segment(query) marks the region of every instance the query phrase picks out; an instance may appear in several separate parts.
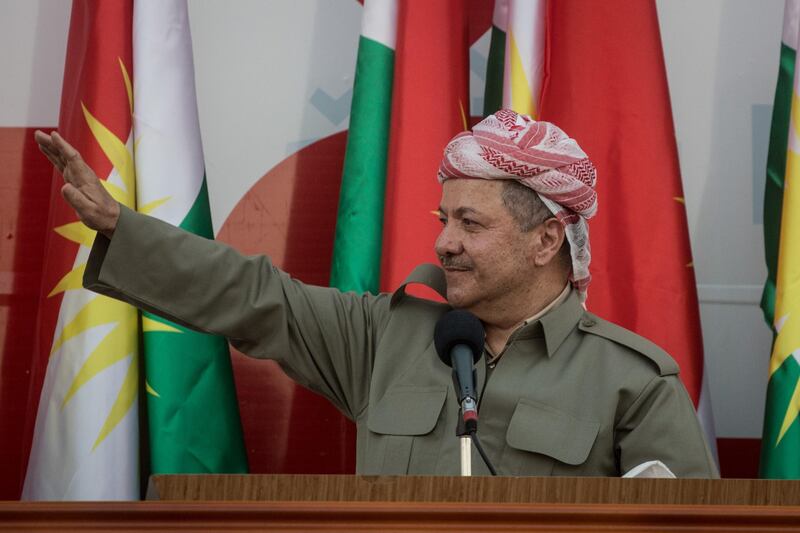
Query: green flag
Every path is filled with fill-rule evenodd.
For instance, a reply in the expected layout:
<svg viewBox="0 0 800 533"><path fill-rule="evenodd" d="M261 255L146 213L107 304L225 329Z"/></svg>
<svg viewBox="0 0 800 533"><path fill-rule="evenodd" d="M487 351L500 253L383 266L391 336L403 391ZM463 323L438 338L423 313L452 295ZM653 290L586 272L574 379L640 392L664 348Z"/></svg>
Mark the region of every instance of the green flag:
<svg viewBox="0 0 800 533"><path fill-rule="evenodd" d="M800 366L797 358L800 354L800 287L795 280L800 276L800 195L798 189L800 177L800 140L797 133L800 126L797 71L795 66L798 32L798 0L787 0L785 9L779 73L771 127L764 209L765 251L768 273L761 304L765 318L775 333L770 364L761 454L761 476L768 478L800 478L800 426L797 422L800 405Z"/></svg>
<svg viewBox="0 0 800 533"><path fill-rule="evenodd" d="M134 127L138 209L207 238L213 238L194 85L194 72L186 0L140 1L134 7ZM223 338L199 333L144 312L142 319L151 463L152 473L247 472L247 463L227 341Z"/></svg>
<svg viewBox="0 0 800 533"><path fill-rule="evenodd" d="M379 289L383 223L384 199L391 113L393 73L394 69L397 8L396 0L365 0L363 9L362 30L359 42L352 106L337 218L330 285L343 290L377 293Z"/></svg>

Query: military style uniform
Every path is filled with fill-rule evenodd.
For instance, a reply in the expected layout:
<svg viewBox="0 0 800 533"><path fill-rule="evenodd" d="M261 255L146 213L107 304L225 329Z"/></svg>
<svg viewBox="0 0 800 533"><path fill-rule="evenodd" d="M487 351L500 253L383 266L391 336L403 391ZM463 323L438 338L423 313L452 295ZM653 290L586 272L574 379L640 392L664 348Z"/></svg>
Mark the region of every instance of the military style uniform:
<svg viewBox="0 0 800 533"><path fill-rule="evenodd" d="M362 295L302 284L272 265L267 257L244 257L228 246L198 237L124 208L112 240L97 235L83 281L86 287L188 326L228 337L233 346L253 357L275 359L293 379L325 396L357 424L357 473L362 474L422 474L455 475L459 473L459 449L455 431L458 407L449 368L437 358L432 337L436 321L450 306L406 295L405 285L392 294ZM562 304L514 332L495 368L488 374L484 358L478 364L479 436L500 475L617 476L648 460L661 459L677 476L714 477L718 475L687 393L678 378L678 366L666 353L645 339L586 312L574 291ZM439 268L425 264L409 279L442 290L444 278ZM478 455L473 453L473 473L489 474Z"/></svg>

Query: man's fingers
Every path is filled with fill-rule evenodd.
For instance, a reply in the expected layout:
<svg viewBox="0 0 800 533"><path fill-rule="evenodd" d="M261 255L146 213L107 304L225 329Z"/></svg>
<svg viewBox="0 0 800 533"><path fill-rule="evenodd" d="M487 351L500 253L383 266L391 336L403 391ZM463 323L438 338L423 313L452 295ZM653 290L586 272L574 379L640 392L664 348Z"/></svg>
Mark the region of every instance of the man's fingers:
<svg viewBox="0 0 800 533"><path fill-rule="evenodd" d="M120 214L120 205L109 196L104 204L98 204L90 197L86 195L84 191L77 189L72 183L65 183L61 190L62 195L75 210L82 222L91 229L98 231L110 238L113 234L118 219Z"/></svg>
<svg viewBox="0 0 800 533"><path fill-rule="evenodd" d="M45 150L52 155L55 155L58 159L62 161L62 164L66 162L64 156L61 152L58 145L56 144L53 135L57 133L54 130L50 136L40 130L35 130L34 136L37 143L43 151Z"/></svg>
<svg viewBox="0 0 800 533"><path fill-rule="evenodd" d="M73 185L70 183L66 183L62 186L61 191L62 195L67 201L77 212L81 220L85 220L95 208L95 204Z"/></svg>
<svg viewBox="0 0 800 533"><path fill-rule="evenodd" d="M34 137L40 150L44 153L51 162L53 164L57 167L59 171L63 172L64 164L63 159L53 144L51 136L39 130L34 131Z"/></svg>
<svg viewBox="0 0 800 533"><path fill-rule="evenodd" d="M41 144L50 143L50 136L44 132L40 130L35 130L34 134L34 138L37 143L41 145Z"/></svg>
<svg viewBox="0 0 800 533"><path fill-rule="evenodd" d="M34 134L34 138L37 144L47 146L53 149L53 141L51 135L46 133L41 130L35 130Z"/></svg>
<svg viewBox="0 0 800 533"><path fill-rule="evenodd" d="M53 155L61 160L62 174L65 180L73 185L77 188L82 189L88 185L92 187L99 186L99 180L92 169L85 163L81 157L79 152L74 148L55 131L51 135L52 143L51 147L46 144L42 145Z"/></svg>
<svg viewBox="0 0 800 533"><path fill-rule="evenodd" d="M80 159L80 153L65 140L54 130L51 135L52 143L56 150L61 154L65 161L66 164L73 160Z"/></svg>

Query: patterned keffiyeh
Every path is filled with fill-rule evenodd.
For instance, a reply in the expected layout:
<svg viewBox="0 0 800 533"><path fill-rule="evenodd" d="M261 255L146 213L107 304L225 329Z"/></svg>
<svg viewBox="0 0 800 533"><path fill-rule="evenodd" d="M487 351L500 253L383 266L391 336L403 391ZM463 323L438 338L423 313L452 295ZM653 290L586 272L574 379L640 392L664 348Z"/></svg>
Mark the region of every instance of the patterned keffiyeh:
<svg viewBox="0 0 800 533"><path fill-rule="evenodd" d="M458 134L446 147L438 174L439 182L454 178L513 179L534 190L558 220L564 225L571 252L572 264L571 282L584 299L591 277L589 272L590 250L587 219L593 216L597 209L597 196L594 187L596 179L595 167L575 141L555 125L504 109L486 118L469 131Z"/></svg>

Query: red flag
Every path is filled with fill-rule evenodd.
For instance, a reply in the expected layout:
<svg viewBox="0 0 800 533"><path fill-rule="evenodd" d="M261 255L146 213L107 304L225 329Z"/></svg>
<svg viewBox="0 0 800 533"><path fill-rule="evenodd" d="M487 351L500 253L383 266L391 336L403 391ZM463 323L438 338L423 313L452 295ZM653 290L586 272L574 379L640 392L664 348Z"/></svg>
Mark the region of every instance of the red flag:
<svg viewBox="0 0 800 533"><path fill-rule="evenodd" d="M469 111L468 90L468 43L466 7L460 0L434 0L426 2L404 2L400 4L394 79L390 145L385 202L381 290L394 290L419 263L436 262L433 245L441 228L435 213L442 193L436 177L444 146L455 134L465 129Z"/></svg>
<svg viewBox="0 0 800 533"><path fill-rule="evenodd" d="M703 356L698 304L679 165L655 2L638 0L592 3L590 9L583 1L561 0L548 3L546 66L541 105L542 119L554 122L579 141L598 169L599 214L589 222L592 251L591 282L587 306L599 315L647 337L670 353L680 365L682 380L696 406L700 404L703 375Z"/></svg>

